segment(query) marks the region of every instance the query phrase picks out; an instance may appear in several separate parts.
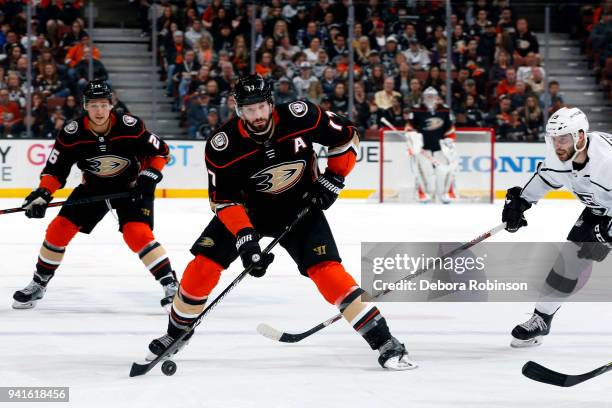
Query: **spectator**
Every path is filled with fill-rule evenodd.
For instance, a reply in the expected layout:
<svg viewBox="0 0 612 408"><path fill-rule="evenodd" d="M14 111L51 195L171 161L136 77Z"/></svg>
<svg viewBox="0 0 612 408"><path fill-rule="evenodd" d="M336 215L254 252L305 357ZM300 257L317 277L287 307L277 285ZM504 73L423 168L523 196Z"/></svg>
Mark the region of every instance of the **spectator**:
<svg viewBox="0 0 612 408"><path fill-rule="evenodd" d="M71 30L64 35L59 45L63 48L65 52L68 52L69 48L75 45L80 43L83 37L89 35L83 28L83 27L78 19L71 24Z"/></svg>
<svg viewBox="0 0 612 408"><path fill-rule="evenodd" d="M519 112L513 110L510 114L510 120L501 124L500 129L499 127L497 138L502 141L527 141L530 134L529 130L526 125L521 118Z"/></svg>
<svg viewBox="0 0 612 408"><path fill-rule="evenodd" d="M363 136L365 134L365 130L367 126L370 114L370 104L367 99L364 86L362 82L358 81L354 83L354 93L353 114L354 120L357 125L359 129L359 134Z"/></svg>
<svg viewBox="0 0 612 408"><path fill-rule="evenodd" d="M368 58L370 51L371 51L369 38L366 36L361 36L358 41L358 45L355 49L356 62L361 65L366 65L369 63Z"/></svg>
<svg viewBox="0 0 612 408"><path fill-rule="evenodd" d="M374 66L373 65L371 73L368 77L366 83L366 93L373 94L380 91L384 88L384 84L385 78L384 71L382 65L378 64Z"/></svg>
<svg viewBox="0 0 612 408"><path fill-rule="evenodd" d="M401 97L400 93L394 90L394 79L391 77L387 77L384 79L383 90L379 91L375 93L375 103L379 109L386 110L392 106L392 101L395 96Z"/></svg>
<svg viewBox="0 0 612 408"><path fill-rule="evenodd" d="M45 134L40 135L47 138L55 138L58 133L64 126L66 119L62 112L62 107L57 106L51 115L49 123L50 127L45 130Z"/></svg>
<svg viewBox="0 0 612 408"><path fill-rule="evenodd" d="M34 92L32 95L32 101L31 116L23 118L25 122L24 127L29 124L31 126L31 130L34 135L44 135L51 127L46 102L41 92Z"/></svg>
<svg viewBox="0 0 612 408"><path fill-rule="evenodd" d="M496 132L498 132L501 126L510 121L511 105L511 101L509 97L502 95L498 100L498 104L492 108L485 119L486 122L495 128Z"/></svg>
<svg viewBox="0 0 612 408"><path fill-rule="evenodd" d="M24 109L26 105L26 98L25 93L20 80L18 76L15 72L9 72L7 76L7 89L9 92L9 100L17 103L20 109Z"/></svg>
<svg viewBox="0 0 612 408"><path fill-rule="evenodd" d="M173 70L174 74L172 79L173 81L173 94L175 89L178 90L179 99L182 99L188 92L192 80L197 76L200 66L196 59L194 50L186 50L182 63L177 64Z"/></svg>
<svg viewBox="0 0 612 408"><path fill-rule="evenodd" d="M113 106L113 110L118 114L128 114L130 113L128 108L126 104L119 99L116 91L115 90L112 94L112 99L111 101Z"/></svg>
<svg viewBox="0 0 612 408"><path fill-rule="evenodd" d="M545 72L543 68L539 67L537 54L533 52L529 52L526 56L524 61L525 65L520 66L517 71L517 80L528 81L533 75L533 71L536 69L540 70L543 76L545 76Z"/></svg>
<svg viewBox="0 0 612 408"><path fill-rule="evenodd" d="M256 73L260 75L264 78L269 78L272 74L275 68L273 61L273 55L270 51L266 51L262 54L260 62L256 64L256 68L255 69Z"/></svg>
<svg viewBox="0 0 612 408"><path fill-rule="evenodd" d="M528 95L526 85L524 81L516 81L516 92L511 95L511 106L512 110L516 110L522 114Z"/></svg>
<svg viewBox="0 0 612 408"><path fill-rule="evenodd" d="M325 70L325 69L329 67L329 60L326 51L322 49L320 49L318 53L318 58L317 60L313 66L313 73L317 78L321 78L322 77Z"/></svg>
<svg viewBox="0 0 612 408"><path fill-rule="evenodd" d="M293 81L294 87L296 91L298 99L307 99L309 91L312 85L319 82L317 78L312 75L312 68L310 62L305 61L300 64L300 75L294 78Z"/></svg>
<svg viewBox="0 0 612 408"><path fill-rule="evenodd" d="M17 103L9 99L9 91L6 89L0 89L0 137L8 138L12 138L18 135L25 130L21 116L19 107Z"/></svg>
<svg viewBox="0 0 612 408"><path fill-rule="evenodd" d="M542 110L539 105L537 97L533 95L529 95L526 100L526 102L523 111L523 116L527 127L529 132L529 140L538 140L539 136L543 129L543 114Z"/></svg>
<svg viewBox="0 0 612 408"><path fill-rule="evenodd" d="M274 92L274 100L275 104L281 104L291 102L296 100L297 96L295 92L292 88L292 82L287 76L282 76L279 81L278 88Z"/></svg>
<svg viewBox="0 0 612 408"><path fill-rule="evenodd" d="M56 67L53 63L48 63L43 66L43 74L38 76L35 82L36 88L46 97L67 97L70 93L70 89L59 78Z"/></svg>
<svg viewBox="0 0 612 408"><path fill-rule="evenodd" d="M512 35L515 31L512 13L512 9L505 7L502 11L497 25L497 29L498 33Z"/></svg>
<svg viewBox="0 0 612 408"><path fill-rule="evenodd" d="M193 23L185 33L186 44L187 43L192 47L197 47L198 44L202 36L209 36L210 38L210 33L206 30L203 27L201 20L195 20Z"/></svg>
<svg viewBox="0 0 612 408"><path fill-rule="evenodd" d="M429 74L425 82L424 88L432 87L434 88L439 92L440 92L440 88L443 83L444 85L444 82L441 76L440 68L437 66L432 66L429 71Z"/></svg>
<svg viewBox="0 0 612 408"><path fill-rule="evenodd" d="M421 102L422 90L423 90L421 81L417 78L412 78L410 82L410 93L404 96L404 105L410 107L419 105ZM442 86L439 90L442 91Z"/></svg>
<svg viewBox="0 0 612 408"><path fill-rule="evenodd" d="M167 84L166 91L168 96L173 96L174 84L173 80L176 67L184 62L184 56L186 51L191 49L190 44L185 43L183 31L177 30L172 35L173 41L170 47L166 51L167 75Z"/></svg>
<svg viewBox="0 0 612 408"><path fill-rule="evenodd" d="M90 36L85 34L81 38L80 42L76 44L69 48L64 62L67 66L71 68L75 68L78 63L84 58L84 52L85 48L89 48L91 51ZM93 49L93 58L97 60L101 58L99 50L95 46Z"/></svg>
<svg viewBox="0 0 612 408"><path fill-rule="evenodd" d="M334 62L337 57L345 55L348 55L348 50L345 38L343 34L338 34L335 38L333 45L327 49L327 53L330 61Z"/></svg>
<svg viewBox="0 0 612 408"><path fill-rule="evenodd" d="M321 81L322 89L327 96L331 96L334 90L336 83L336 74L334 69L330 67L326 67L323 71L323 77Z"/></svg>
<svg viewBox="0 0 612 408"><path fill-rule="evenodd" d="M188 94L192 94L202 87L205 89L207 82L211 79L210 72L210 68L207 64L200 67L200 68L196 77L192 79L189 89Z"/></svg>
<svg viewBox="0 0 612 408"><path fill-rule="evenodd" d="M76 82L75 90L78 97L80 98L89 80L89 59L91 55L91 51L89 47L85 47L84 50L83 58L76 66L73 71L73 78ZM93 78L102 79L108 81L108 74L102 62L97 59L93 59Z"/></svg>
<svg viewBox="0 0 612 408"><path fill-rule="evenodd" d="M196 52L198 63L203 66L204 65L212 65L216 60L216 54L212 46L212 38L207 35L203 35L197 43L196 48Z"/></svg>
<svg viewBox="0 0 612 408"><path fill-rule="evenodd" d="M487 101L485 97L478 90L476 84L474 80L470 78L464 82L464 97L461 101L465 101L468 95L474 99L474 103L478 109L483 110L487 107Z"/></svg>
<svg viewBox="0 0 612 408"><path fill-rule="evenodd" d="M404 62L399 65L399 70L398 74L394 79L395 84L394 85L394 89L398 90L401 94L405 94L409 93L410 89L410 81L411 77L410 68L408 64Z"/></svg>
<svg viewBox="0 0 612 408"><path fill-rule="evenodd" d="M500 51L497 56L497 60L495 64L491 68L489 72L489 81L496 83L500 81L506 77L506 70L511 67L510 62L509 55L504 51Z"/></svg>
<svg viewBox="0 0 612 408"><path fill-rule="evenodd" d="M211 108L209 95L208 95L206 90L200 90L190 102L187 116L188 132L189 138L195 139L198 137L197 133L201 126L207 121L209 109Z"/></svg>
<svg viewBox="0 0 612 408"><path fill-rule="evenodd" d="M513 67L506 69L506 76L504 80L500 81L496 88L495 95L498 97L502 95L511 95L517 92L516 83L516 72Z"/></svg>
<svg viewBox="0 0 612 408"><path fill-rule="evenodd" d="M395 58L398 53L398 41L396 35L391 35L387 37L387 38L384 50L380 54L381 62L384 68L387 75L391 75L396 67L395 62Z"/></svg>
<svg viewBox="0 0 612 408"><path fill-rule="evenodd" d="M304 52L308 61L312 64L314 64L318 61L321 42L319 38L315 36L310 42L309 47L304 50Z"/></svg>
<svg viewBox="0 0 612 408"><path fill-rule="evenodd" d="M337 114L344 116L348 116L348 97L346 93L346 87L344 82L338 82L335 86L334 91L331 97L331 111Z"/></svg>
<svg viewBox="0 0 612 408"><path fill-rule="evenodd" d="M61 108L62 118L67 121L70 121L75 119L81 115L81 107L74 95L68 95L65 100L63 105Z"/></svg>
<svg viewBox="0 0 612 408"><path fill-rule="evenodd" d="M215 79L219 85L219 89L221 93L228 93L232 90L236 77L233 64L228 62L222 62L218 65L221 69L221 73Z"/></svg>
<svg viewBox="0 0 612 408"><path fill-rule="evenodd" d="M201 124L195 137L205 140L209 140L219 126L220 125L219 114L218 109L212 106L208 111L206 122Z"/></svg>
<svg viewBox="0 0 612 408"><path fill-rule="evenodd" d="M482 127L484 122L484 116L482 111L479 107L474 96L468 93L463 101L456 111L457 116L456 121L457 125L465 127Z"/></svg>
<svg viewBox="0 0 612 408"><path fill-rule="evenodd" d="M300 51L299 47L291 45L289 36L284 36L279 38L279 45L276 49L275 60L276 65L282 68L284 72L286 72L290 63L291 63L293 57L296 53Z"/></svg>
<svg viewBox="0 0 612 408"><path fill-rule="evenodd" d="M427 70L429 69L430 59L427 51L421 48L418 42L412 40L409 49L403 52L406 57L411 68L416 71Z"/></svg>
<svg viewBox="0 0 612 408"><path fill-rule="evenodd" d="M537 55L539 52L539 46L538 41L536 37L528 28L528 24L526 19L521 18L516 21L516 31L512 37L513 40L514 50L520 57L526 57L528 53L532 52Z"/></svg>
<svg viewBox="0 0 612 408"><path fill-rule="evenodd" d="M457 74L457 77L453 81L451 85L451 89L453 101L457 102L463 100L465 95L464 94L464 84L467 79L469 79L469 70L465 69L460 69Z"/></svg>
<svg viewBox="0 0 612 408"><path fill-rule="evenodd" d="M381 121L383 117L391 123L395 128L400 129L404 129L408 121L408 116L404 112L401 96L396 96L392 98L391 105L387 110L379 109L380 114L379 123L378 122L379 127L386 127Z"/></svg>
<svg viewBox="0 0 612 408"><path fill-rule="evenodd" d="M246 45L245 39L242 35L238 35L235 39L233 48L231 56L230 55L232 65L240 75L244 75L247 71L249 66L250 61L250 57L248 49Z"/></svg>
<svg viewBox="0 0 612 408"><path fill-rule="evenodd" d="M487 11L484 9L480 9L477 13L477 17L474 23L469 30L469 35L472 37L481 37L485 35L488 24L494 27L487 17Z"/></svg>
<svg viewBox="0 0 612 408"><path fill-rule="evenodd" d="M540 98L541 105L545 107L549 107L548 111L549 115L553 113L564 105L564 101L562 97L559 93L560 91L560 87L559 82L553 80L549 82L548 87L548 93L543 93Z"/></svg>
<svg viewBox="0 0 612 408"><path fill-rule="evenodd" d="M495 27L493 23L489 22L485 27L485 33L479 37L477 49L477 53L483 60L485 66L490 66L495 58L496 45L497 39L497 33Z"/></svg>

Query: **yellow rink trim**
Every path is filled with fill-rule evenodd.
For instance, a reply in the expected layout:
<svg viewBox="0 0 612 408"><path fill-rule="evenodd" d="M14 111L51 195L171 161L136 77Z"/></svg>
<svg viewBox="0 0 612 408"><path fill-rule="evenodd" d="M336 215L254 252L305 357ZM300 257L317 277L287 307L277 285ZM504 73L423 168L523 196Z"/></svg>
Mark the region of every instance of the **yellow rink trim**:
<svg viewBox="0 0 612 408"><path fill-rule="evenodd" d="M156 192L156 197L161 198L208 198L208 189L158 189ZM368 199L377 191L373 189L348 189L341 192L340 197L351 199ZM0 198L25 198L33 189L21 188L10 188L4 189L0 188ZM574 199L575 197L570 191L551 191L544 197L551 199ZM74 189L60 189L54 195L55 198L66 198ZM505 198L506 190L496 190L495 195L496 199L501 199Z"/></svg>

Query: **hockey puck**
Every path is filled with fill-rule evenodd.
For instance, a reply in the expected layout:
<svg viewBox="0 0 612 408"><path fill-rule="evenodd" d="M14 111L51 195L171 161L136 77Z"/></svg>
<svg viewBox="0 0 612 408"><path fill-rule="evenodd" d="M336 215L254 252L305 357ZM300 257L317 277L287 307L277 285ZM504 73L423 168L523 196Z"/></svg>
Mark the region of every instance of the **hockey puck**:
<svg viewBox="0 0 612 408"><path fill-rule="evenodd" d="M175 374L177 367L176 363L170 360L166 360L168 361L164 361L161 367L161 370L163 374L167 376L171 376Z"/></svg>

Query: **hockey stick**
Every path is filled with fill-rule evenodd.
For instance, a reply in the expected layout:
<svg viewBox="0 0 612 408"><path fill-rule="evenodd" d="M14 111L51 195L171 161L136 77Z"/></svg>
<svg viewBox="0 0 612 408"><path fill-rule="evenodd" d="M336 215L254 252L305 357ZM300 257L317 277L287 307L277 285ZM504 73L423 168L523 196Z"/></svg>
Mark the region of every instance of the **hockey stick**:
<svg viewBox="0 0 612 408"><path fill-rule="evenodd" d="M132 377L143 375L150 371L156 365L161 361L172 355L178 348L182 340L201 323L208 313L212 311L225 296L232 290L248 275L252 268L252 266L244 270L206 307L178 338L177 338L159 355L153 360L146 364L133 363L130 372L129 376ZM299 213L291 224L285 227L284 231L269 244L265 248L262 253L267 254L286 236L288 232L292 230L305 215L310 211L311 207L307 206Z"/></svg>
<svg viewBox="0 0 612 408"><path fill-rule="evenodd" d="M302 333L294 333L282 332L264 323L258 325L257 330L260 334L272 340L287 343L295 343L300 341L319 331L341 319L343 315L340 313ZM504 229L506 224L502 223L490 230L468 242L463 244L451 251L441 257L442 259L450 257L470 248L499 232ZM429 269L423 268L413 274L402 278L395 282L396 284L403 281L409 281L429 271ZM371 298L373 300L383 296L393 290L388 288ZM394 285L389 285L393 287Z"/></svg>
<svg viewBox="0 0 612 408"><path fill-rule="evenodd" d="M96 196L69 201L70 200L50 203L47 206L47 208L62 206L66 206L81 205L101 201L113 199L124 198L130 197L133 194L129 192L124 192L120 193L115 193L113 194ZM19 207L0 210L0 215L11 213L22 212L26 210L20 206Z"/></svg>
<svg viewBox="0 0 612 408"><path fill-rule="evenodd" d="M575 375L569 375L554 371L539 364L533 361L529 361L523 366L522 371L523 375L535 381L562 387L571 387L612 370L612 363L609 363L594 370L583 374Z"/></svg>

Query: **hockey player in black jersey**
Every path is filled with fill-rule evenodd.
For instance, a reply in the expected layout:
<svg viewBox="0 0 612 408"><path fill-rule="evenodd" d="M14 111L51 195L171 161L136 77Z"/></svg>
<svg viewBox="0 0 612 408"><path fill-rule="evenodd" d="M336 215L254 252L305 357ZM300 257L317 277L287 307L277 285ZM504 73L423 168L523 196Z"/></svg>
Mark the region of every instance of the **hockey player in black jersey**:
<svg viewBox="0 0 612 408"><path fill-rule="evenodd" d="M337 306L356 331L380 354L378 360L382 367L399 370L415 368L404 346L391 335L385 319L352 277L345 271L331 231L323 211L333 204L344 185L345 178L355 165L358 134L352 123L309 102L300 101L274 106L270 87L259 75L248 75L237 80L234 94L237 104L237 116L220 127L207 144L205 154L208 175L210 204L215 215L191 248L194 257L185 270L170 314L167 334L152 341L149 347L153 358L161 353L202 311L209 295L220 279L221 273L239 256L245 268L252 266L251 275L262 277L273 258L271 254L263 255L258 240L263 236L277 237L303 207L312 204L314 208L280 243L296 263L301 274L311 279L328 302ZM329 160L324 174L319 174L313 142L328 146Z"/></svg>
<svg viewBox="0 0 612 408"><path fill-rule="evenodd" d="M66 124L56 137L55 143L42 172L39 186L27 196L22 206L28 218L43 218L48 204L56 190L64 186L74 163L82 171L83 181L73 191L67 201L79 200L94 196L125 192L131 193L129 198L114 199L73 206L64 206L49 225L39 255L32 281L23 289L15 292L13 307L19 309L32 308L44 295L48 284L62 260L67 246L77 232L89 234L103 217L113 208L117 212L119 227L125 241L131 250L139 255L140 259L165 291L160 305L168 309L177 288L176 278L165 250L155 239L153 233L153 202L156 185L162 178L162 171L169 158L169 148L158 136L148 131L141 120L131 115L115 113L112 109L112 91L104 80L93 80L85 88L83 100L85 114L79 118Z"/></svg>

